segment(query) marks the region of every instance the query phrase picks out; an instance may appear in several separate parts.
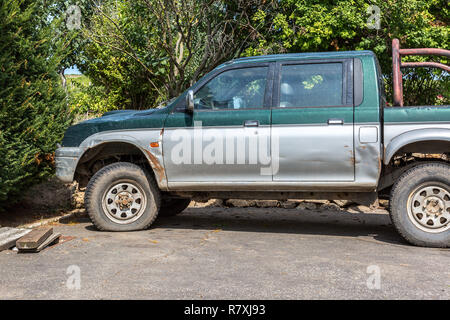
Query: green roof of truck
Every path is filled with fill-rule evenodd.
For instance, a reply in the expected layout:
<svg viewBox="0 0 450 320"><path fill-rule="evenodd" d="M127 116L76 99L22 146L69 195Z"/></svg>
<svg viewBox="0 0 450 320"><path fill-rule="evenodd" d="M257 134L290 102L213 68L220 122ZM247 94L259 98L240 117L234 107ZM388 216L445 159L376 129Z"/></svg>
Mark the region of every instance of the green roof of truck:
<svg viewBox="0 0 450 320"><path fill-rule="evenodd" d="M247 63L269 62L284 61L290 60L317 59L347 58L370 55L375 56L374 52L367 50L362 50L358 51L345 51L323 52L316 52L281 54L267 55L247 57L239 58L231 60L220 65L218 68L234 64Z"/></svg>

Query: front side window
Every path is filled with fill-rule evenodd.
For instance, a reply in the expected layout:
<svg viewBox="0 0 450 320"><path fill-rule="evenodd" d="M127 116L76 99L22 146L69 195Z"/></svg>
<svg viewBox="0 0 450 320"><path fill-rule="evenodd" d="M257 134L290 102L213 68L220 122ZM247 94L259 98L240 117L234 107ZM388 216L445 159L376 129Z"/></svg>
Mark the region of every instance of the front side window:
<svg viewBox="0 0 450 320"><path fill-rule="evenodd" d="M211 80L198 91L194 94L195 109L202 110L222 110L231 109L229 110L241 109L264 108L264 97L267 79L268 67L253 67L249 68L235 69L223 72Z"/></svg>
<svg viewBox="0 0 450 320"><path fill-rule="evenodd" d="M281 71L280 98L280 107L308 107L331 106L338 106L343 105L343 63L321 63L318 64L283 65Z"/></svg>

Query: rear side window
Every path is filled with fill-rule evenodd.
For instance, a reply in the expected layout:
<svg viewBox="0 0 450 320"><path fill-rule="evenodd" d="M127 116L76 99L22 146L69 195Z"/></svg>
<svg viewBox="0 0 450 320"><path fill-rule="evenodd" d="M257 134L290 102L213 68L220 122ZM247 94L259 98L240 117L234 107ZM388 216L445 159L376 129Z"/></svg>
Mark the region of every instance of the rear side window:
<svg viewBox="0 0 450 320"><path fill-rule="evenodd" d="M280 103L279 107L309 107L332 106L340 106L344 104L343 99L343 63L320 63L316 64L283 65L281 69L280 98Z"/></svg>

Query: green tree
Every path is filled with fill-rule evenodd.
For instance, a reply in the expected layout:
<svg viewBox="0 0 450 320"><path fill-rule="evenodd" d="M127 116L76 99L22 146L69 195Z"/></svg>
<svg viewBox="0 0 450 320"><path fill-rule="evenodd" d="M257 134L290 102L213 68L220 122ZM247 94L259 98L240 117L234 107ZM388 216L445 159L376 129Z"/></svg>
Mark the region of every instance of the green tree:
<svg viewBox="0 0 450 320"><path fill-rule="evenodd" d="M104 88L105 98L105 108L129 108L140 109L154 107L160 102L177 96L199 78L222 62L239 56L256 35L252 26L251 18L258 8L265 8L266 0L240 0L236 1L202 0L127 0L125 1L104 1L96 7L89 26L84 29L84 34L90 43L84 48L87 58L80 66L81 70L90 78L94 86Z"/></svg>
<svg viewBox="0 0 450 320"><path fill-rule="evenodd" d="M373 50L380 61L382 71L386 78L388 92L390 96L392 66L391 53L391 40L399 37L402 48L435 47L449 49L449 6L447 0L380 0L376 1L358 0L281 0L272 2L273 6L268 11L260 10L252 17L260 36L256 43L247 48L244 55L253 55L288 52L308 52L342 50ZM443 103L437 98L438 94L446 95L445 102L449 104L448 87L448 75L441 71L424 69L416 71L405 70L405 104L428 104ZM380 9L380 29L372 29L367 26L372 14L367 9L372 5L377 5ZM404 61L440 60L445 63L449 61L442 58L412 57Z"/></svg>
<svg viewBox="0 0 450 320"><path fill-rule="evenodd" d="M53 18L52 31L52 40L55 45L54 49L63 53L58 66L58 72L61 78L64 89L66 86L66 79L64 73L66 69L73 66L81 63L85 58L84 49L88 41L83 35L81 31L83 25L89 24L93 13L93 9L95 5L92 0L62 0L58 1L50 1L44 2L46 13L46 17ZM59 39L64 39L65 42L63 46L60 45Z"/></svg>
<svg viewBox="0 0 450 320"><path fill-rule="evenodd" d="M276 53L329 51L334 50L373 50L379 59L386 83L388 101L391 101L391 39L396 37L400 39L402 47L449 47L448 36L449 8L447 0L388 0L384 1L352 0L252 0L248 1L202 0L132 0L119 1L105 0L93 7L93 14L83 31L86 42L80 68L91 80L91 85L82 88L82 99L77 99L73 104L75 109L83 100L84 108L99 112L119 108L141 109L155 106L160 102L176 96L207 72L219 64L234 57ZM419 69L415 70L404 70L405 104L449 104L448 86L448 74L435 69ZM367 26L371 16L368 10L371 5L377 5L380 9L380 29L372 29ZM448 63L445 58L409 57L409 61L433 60Z"/></svg>
<svg viewBox="0 0 450 320"><path fill-rule="evenodd" d="M54 37L54 28L61 20L48 14L52 1L11 0L13 1L2 1L0 5L0 78L0 155L0 209L7 203L12 203L18 200L22 190L48 176L53 171L54 151L71 119L66 106L66 97L57 73L58 66L66 53L64 47L68 39Z"/></svg>

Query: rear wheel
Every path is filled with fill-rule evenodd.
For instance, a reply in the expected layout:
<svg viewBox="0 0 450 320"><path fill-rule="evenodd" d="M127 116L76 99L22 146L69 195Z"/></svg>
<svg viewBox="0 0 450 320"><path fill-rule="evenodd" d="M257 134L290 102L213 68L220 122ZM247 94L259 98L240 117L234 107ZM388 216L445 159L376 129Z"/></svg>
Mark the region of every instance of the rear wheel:
<svg viewBox="0 0 450 320"><path fill-rule="evenodd" d="M168 217L170 216L174 216L180 213L187 208L189 204L192 201L189 199L168 199L162 201L160 210L159 215L162 216Z"/></svg>
<svg viewBox="0 0 450 320"><path fill-rule="evenodd" d="M450 165L438 163L419 165L409 170L402 175L392 188L391 197L391 208L390 213L392 222L400 234L409 242L415 245L421 246L440 247L446 247L450 246Z"/></svg>
<svg viewBox="0 0 450 320"><path fill-rule="evenodd" d="M152 176L150 176L146 170L132 163L118 162L104 167L100 170L92 177L87 186L85 196L85 201L86 209L93 223L99 230L116 231L129 231L140 230L148 228L157 217L160 206L160 192Z"/></svg>

